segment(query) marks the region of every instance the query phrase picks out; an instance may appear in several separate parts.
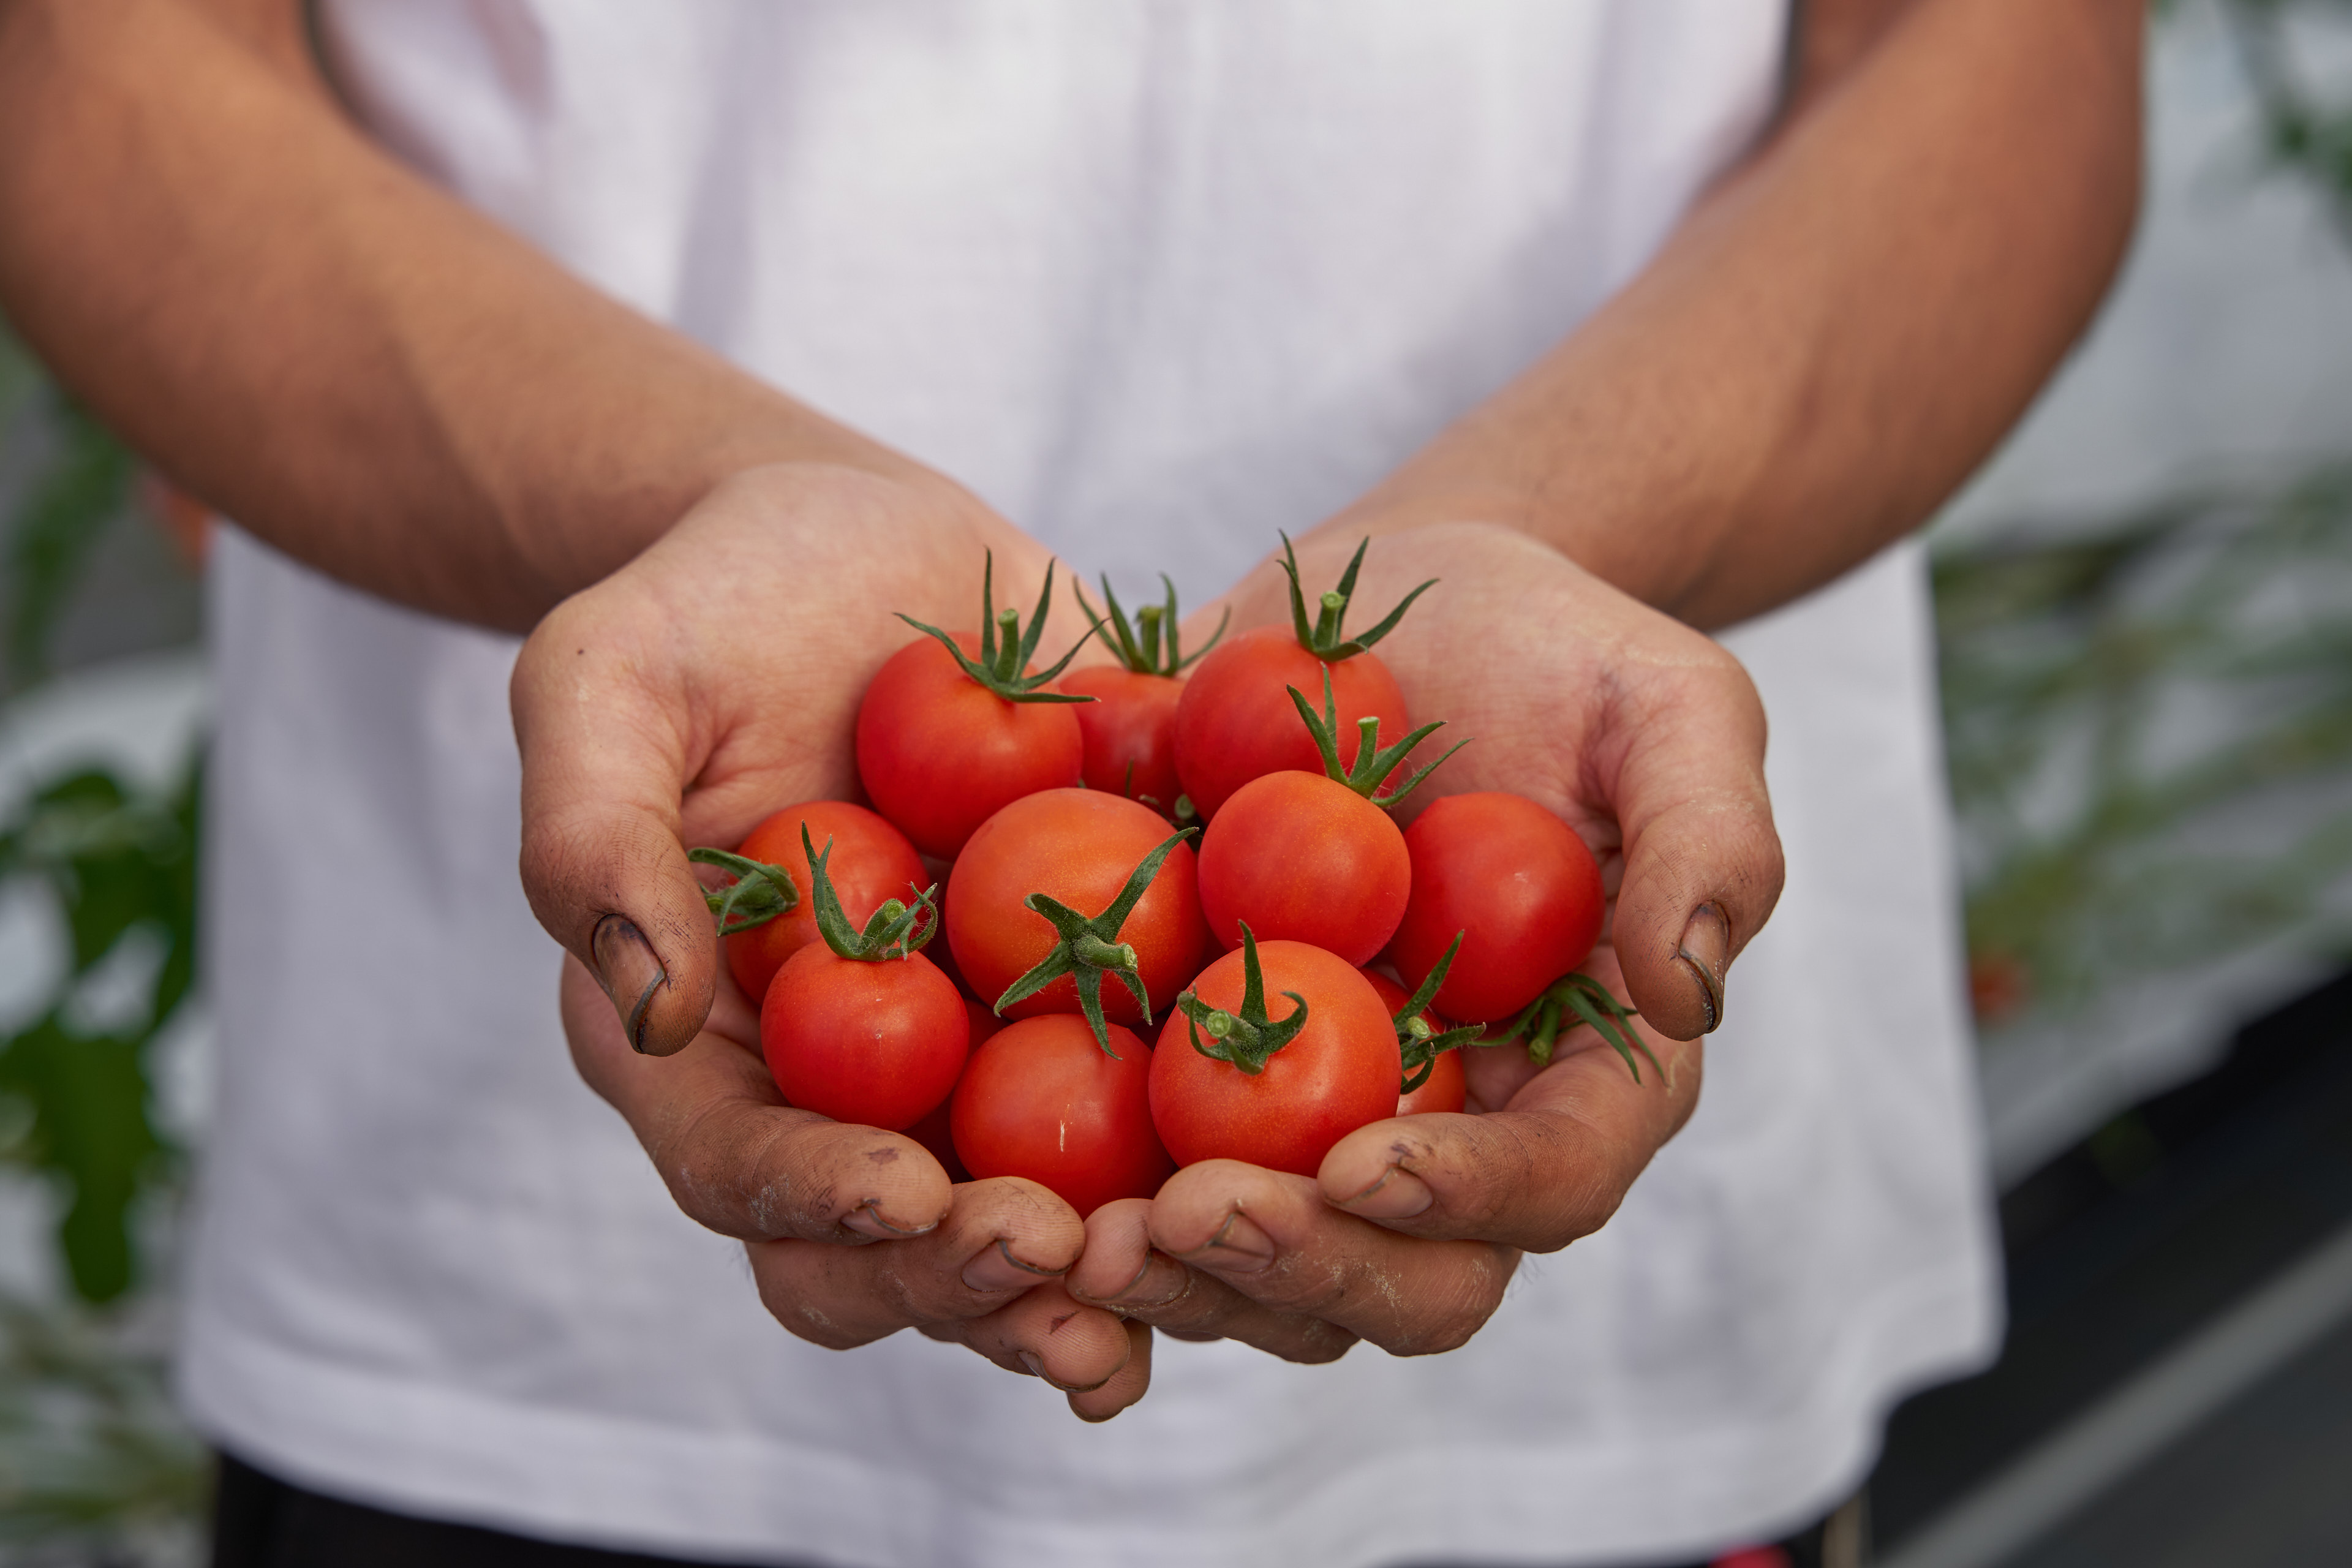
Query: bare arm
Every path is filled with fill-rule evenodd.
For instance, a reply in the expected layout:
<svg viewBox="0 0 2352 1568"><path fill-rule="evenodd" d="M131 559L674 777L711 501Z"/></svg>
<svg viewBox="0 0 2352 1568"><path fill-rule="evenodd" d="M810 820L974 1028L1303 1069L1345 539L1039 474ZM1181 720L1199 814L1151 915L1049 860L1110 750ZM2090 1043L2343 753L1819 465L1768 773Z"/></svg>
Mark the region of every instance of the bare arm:
<svg viewBox="0 0 2352 1568"><path fill-rule="evenodd" d="M2137 213L2142 0L1813 0L1796 57L1798 77L1787 113L1758 152L1702 200L1659 257L1580 331L1328 526L1340 538L1465 518L1500 522L1533 534L1629 593L1704 628L1736 622L1824 583L1926 520L2013 424L2090 319L2121 258Z"/></svg>
<svg viewBox="0 0 2352 1568"><path fill-rule="evenodd" d="M761 462L814 460L911 479L922 471L590 288L496 225L412 174L367 141L333 100L309 53L298 0L17 0L0 10L0 306L68 384L173 478L280 549L372 592L457 618L522 630L561 598L627 562L729 474Z"/></svg>

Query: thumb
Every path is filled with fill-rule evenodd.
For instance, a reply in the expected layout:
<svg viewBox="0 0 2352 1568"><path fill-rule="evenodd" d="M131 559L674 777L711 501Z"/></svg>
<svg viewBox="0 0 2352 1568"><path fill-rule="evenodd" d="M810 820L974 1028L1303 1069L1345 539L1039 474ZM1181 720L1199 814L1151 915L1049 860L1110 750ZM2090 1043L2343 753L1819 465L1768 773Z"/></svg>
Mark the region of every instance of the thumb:
<svg viewBox="0 0 2352 1568"><path fill-rule="evenodd" d="M684 698L648 685L657 665L634 655L619 627L601 625L593 601L576 597L551 613L525 643L510 681L510 700L522 763L520 875L532 910L544 928L597 977L637 1052L664 1057L684 1048L702 1027L713 1000L719 954L717 931L680 838L679 809L689 770Z"/></svg>
<svg viewBox="0 0 2352 1568"><path fill-rule="evenodd" d="M1715 1030L1724 1018L1727 973L1732 961L1766 921L1781 890L1785 868L1763 778L1766 721L1760 700L1745 671L1727 651L1717 659L1651 668L1621 708L1624 742L1612 794L1624 844L1624 868L1612 928L1612 942L1633 1002L1643 1018L1673 1038L1686 1039Z"/></svg>

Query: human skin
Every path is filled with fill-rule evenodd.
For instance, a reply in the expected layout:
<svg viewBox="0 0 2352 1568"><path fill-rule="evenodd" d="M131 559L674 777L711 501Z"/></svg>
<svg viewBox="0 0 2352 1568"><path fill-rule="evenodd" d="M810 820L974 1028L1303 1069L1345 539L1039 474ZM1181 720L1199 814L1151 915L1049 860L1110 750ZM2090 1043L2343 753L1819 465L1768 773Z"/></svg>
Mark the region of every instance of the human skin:
<svg viewBox="0 0 2352 1568"><path fill-rule="evenodd" d="M1087 1229L1016 1184L959 1187L909 1139L808 1121L757 1082L683 844L733 841L774 804L848 787L847 714L887 644L865 646L888 610L961 624L983 548L1015 588L1043 573L1043 552L962 490L611 301L390 160L347 121L310 61L294 0L6 0L0 6L0 305L71 388L174 479L282 551L374 594L480 625L531 631L513 686L525 771L524 880L541 920L571 952L564 1015L582 1070L636 1130L689 1215L751 1245L764 1299L794 1332L844 1345L913 1325L1027 1371L1029 1354L1097 1419L1142 1394L1150 1322L1315 1359L1363 1337L1402 1351L1458 1344L1491 1313L1519 1249L1557 1247L1598 1226L1692 1106L1727 968L1771 909L1780 871L1761 783L1762 714L1738 664L1696 632L1785 603L1920 522L2011 423L2089 317L2126 242L2137 195L2137 0L1813 0L1783 119L1694 209L1651 266L1572 336L1301 543L1310 582L1369 532L1366 603L1431 574L1446 581L1382 648L1412 702L1481 736L1443 787L1517 789L1559 811L1611 858L1618 905L1596 972L1639 1005L1668 1069L1668 1092L1633 1094L1612 1055L1571 1048L1542 1075L1482 1055L1472 1093L1494 1115L1379 1123L1339 1144L1315 1182L1215 1163L1183 1172L1148 1206L1109 1205ZM744 636L722 610L755 602L780 558L828 581L825 613L785 636ZM1346 1282L1370 1268L1413 1309L1410 1323L1358 1317ZM1284 618L1270 565L1227 596L1238 627ZM1051 1335L1066 1300L1045 1275L1105 1305ZM1473 624L1521 652L1510 662L1466 656Z"/></svg>

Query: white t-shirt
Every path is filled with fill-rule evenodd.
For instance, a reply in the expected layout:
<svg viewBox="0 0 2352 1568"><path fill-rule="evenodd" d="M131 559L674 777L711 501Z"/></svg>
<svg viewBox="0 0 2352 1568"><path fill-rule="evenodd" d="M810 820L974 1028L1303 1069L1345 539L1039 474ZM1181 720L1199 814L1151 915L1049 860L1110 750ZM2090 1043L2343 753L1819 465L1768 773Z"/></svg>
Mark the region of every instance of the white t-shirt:
<svg viewBox="0 0 2352 1568"><path fill-rule="evenodd" d="M208 840L209 976L225 1060L189 1282L182 1379L194 1417L226 1446L311 1487L413 1511L673 1554L916 1568L964 1564L1286 1564L1604 1559L1706 1549L1824 1508L1866 1467L1883 1408L1906 1386L1979 1360L1997 1332L1996 1292L1960 999L1921 571L1910 547L1728 637L1766 693L1789 890L1738 970L1701 1107L1601 1235L1527 1265L1486 1330L1450 1355L1292 1367L1237 1345L1161 1342L1150 1396L1105 1428L1077 1425L1054 1391L910 1333L844 1355L794 1341L759 1308L740 1247L683 1218L621 1121L572 1075L551 1008L555 954L515 884L518 780L504 694L515 642L387 606L231 533L213 572L220 715ZM606 289L971 486L1085 571L1142 588L1164 566L1195 602L1224 587L1286 527L1318 521L1555 341L1633 273L1769 111L1784 22L1769 0L1241 0L589 4L588 0L327 0L321 36L351 101L400 155Z"/></svg>

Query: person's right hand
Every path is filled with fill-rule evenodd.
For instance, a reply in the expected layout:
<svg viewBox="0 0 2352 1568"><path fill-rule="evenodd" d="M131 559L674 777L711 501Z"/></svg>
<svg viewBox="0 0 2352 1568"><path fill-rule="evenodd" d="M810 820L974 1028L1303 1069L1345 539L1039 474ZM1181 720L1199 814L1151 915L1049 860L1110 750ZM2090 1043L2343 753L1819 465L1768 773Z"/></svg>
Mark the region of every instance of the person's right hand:
<svg viewBox="0 0 2352 1568"><path fill-rule="evenodd" d="M914 1140L786 1108L758 1053L755 1012L723 973L714 925L685 848L737 843L767 813L803 799L848 797L856 778L851 738L858 698L879 663L912 636L892 611L951 628L974 625L984 551L994 551L1000 604L1028 604L1046 564L1043 550L945 482L782 464L748 472L721 487L628 566L556 607L533 632L518 660L510 692L523 762L522 878L537 915L570 952L562 997L567 1033L583 1077L627 1120L687 1215L748 1245L763 1300L789 1330L814 1342L844 1349L913 1326L1064 1387L1078 1415L1102 1420L1139 1398L1148 1381L1150 1330L1071 1300L1056 1281L1080 1254L1085 1228L1068 1206L1034 1184L1006 1180L952 1187L940 1164Z"/></svg>

